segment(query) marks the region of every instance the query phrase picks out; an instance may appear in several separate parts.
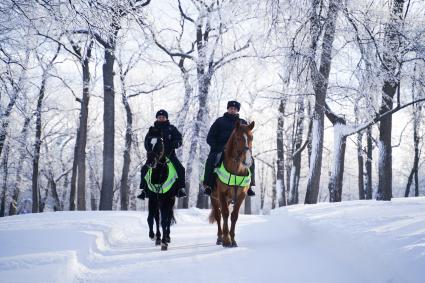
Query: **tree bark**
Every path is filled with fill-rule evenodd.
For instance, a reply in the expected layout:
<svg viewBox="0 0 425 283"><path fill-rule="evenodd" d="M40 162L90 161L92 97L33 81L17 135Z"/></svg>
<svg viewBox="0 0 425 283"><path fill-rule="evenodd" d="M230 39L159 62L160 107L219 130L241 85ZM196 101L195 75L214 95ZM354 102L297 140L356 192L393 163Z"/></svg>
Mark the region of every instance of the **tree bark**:
<svg viewBox="0 0 425 283"><path fill-rule="evenodd" d="M40 197L38 183L39 166L40 150L41 146L42 116L42 109L43 101L45 94L45 87L47 78L47 74L43 74L43 76L39 93L37 103L36 114L35 112L36 120L36 128L34 149L33 158L32 183L32 212L36 213L40 212Z"/></svg>
<svg viewBox="0 0 425 283"><path fill-rule="evenodd" d="M342 192L343 180L344 166L346 143L346 136L341 133L343 125L338 123L338 124L334 125L334 156L332 168L331 175L328 187L330 195L329 202L340 202L342 199Z"/></svg>
<svg viewBox="0 0 425 283"><path fill-rule="evenodd" d="M128 210L129 202L129 186L128 181L129 171L131 160L130 154L132 143L132 122L133 124L132 116L132 112L128 100L125 89L125 84L123 80L125 78L121 78L122 90L122 102L126 111L126 124L125 147L123 155L123 166L121 182L120 188L120 192L121 210Z"/></svg>
<svg viewBox="0 0 425 283"><path fill-rule="evenodd" d="M282 98L280 101L278 112L279 111L277 126L277 142L276 140L277 148L277 171L276 182L275 186L280 194L278 203L279 207L287 205L286 199L285 176L285 171L284 148L284 142L283 138L284 128L284 118L286 101Z"/></svg>
<svg viewBox="0 0 425 283"><path fill-rule="evenodd" d="M385 46L383 56L382 69L384 73L384 81L382 89L382 101L380 113L384 113L393 109L393 98L400 83L399 73L402 65L399 62L400 44L400 38L398 29L402 27L403 10L404 0L393 0L392 5L390 18L385 27L384 38L384 42ZM391 143L392 131L392 115L388 115L381 120L379 127L379 160L378 164L379 178L378 185L377 200L391 200L392 196L392 147Z"/></svg>
<svg viewBox="0 0 425 283"><path fill-rule="evenodd" d="M89 65L90 61L93 42L91 41L87 48L86 55L82 63L83 79L83 94L81 104L79 127L79 131L78 148L77 146L78 153L77 174L78 178L77 185L77 210L86 210L86 146L87 140L88 118L88 109L90 97L89 89L90 85L90 69Z"/></svg>
<svg viewBox="0 0 425 283"><path fill-rule="evenodd" d="M366 196L364 185L365 184L364 179L364 169L363 171L364 165L363 155L362 140L363 134L358 132L357 137L357 152L358 172L358 186L359 198L360 200L364 200Z"/></svg>
<svg viewBox="0 0 425 283"><path fill-rule="evenodd" d="M9 148L7 144L4 148L4 152L2 161L3 179L3 183L1 196L0 209L0 217L4 217L5 216L6 208L7 189L8 173L8 166Z"/></svg>
<svg viewBox="0 0 425 283"><path fill-rule="evenodd" d="M306 204L312 204L317 203L319 191L323 148L324 120L324 111L330 70L331 68L331 57L335 31L336 21L340 4L338 0L330 0L328 14L324 30L324 34L322 44L322 50L319 70L318 71L313 57L310 63L310 67L312 78L313 87L315 94L315 104L313 118L313 129L312 153L309 171L305 201ZM312 39L311 50L316 54L316 47L320 33L318 14L315 14L319 4L318 1L313 1L311 24L312 24Z"/></svg>
<svg viewBox="0 0 425 283"><path fill-rule="evenodd" d="M77 189L76 185L78 169L78 145L80 144L79 139L80 141L80 132L78 129L77 133L74 151L73 161L71 178L70 185L70 195L69 206L69 210L72 211L76 210L77 206L76 202L77 196Z"/></svg>
<svg viewBox="0 0 425 283"><path fill-rule="evenodd" d="M289 204L298 204L299 200L299 190L298 192L300 175L301 170L302 152L301 148L302 146L302 140L304 128L304 97L300 97L298 101L298 108L296 121L295 132L292 161L292 165L290 177L291 179L290 186L290 195Z"/></svg>
<svg viewBox="0 0 425 283"><path fill-rule="evenodd" d="M104 57L105 55L105 61L103 65L104 100L104 113L103 117L104 125L104 138L103 161L102 190L101 188L99 210L112 210L114 189L114 149L115 119L115 106L114 99L115 97L114 80L115 44L115 38L111 39L112 43L109 48L105 48ZM119 31L115 30L115 37Z"/></svg>
<svg viewBox="0 0 425 283"><path fill-rule="evenodd" d="M372 200L372 161L373 157L372 153L373 153L372 132L372 126L371 126L367 128L366 136L367 138L367 157L365 165L366 169L366 199L370 200L371 198Z"/></svg>
<svg viewBox="0 0 425 283"><path fill-rule="evenodd" d="M346 139L347 137L345 131L344 133L346 122L345 118L335 115L326 104L326 115L327 117L333 125L334 133L334 156L333 158L331 174L328 186L329 192L329 202L340 202L342 199L342 188L343 184L344 164L345 159Z"/></svg>

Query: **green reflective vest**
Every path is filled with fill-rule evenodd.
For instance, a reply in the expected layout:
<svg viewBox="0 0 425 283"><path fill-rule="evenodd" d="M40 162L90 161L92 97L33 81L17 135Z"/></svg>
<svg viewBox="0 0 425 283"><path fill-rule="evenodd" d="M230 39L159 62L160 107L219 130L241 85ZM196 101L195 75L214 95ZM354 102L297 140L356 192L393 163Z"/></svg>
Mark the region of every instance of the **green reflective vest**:
<svg viewBox="0 0 425 283"><path fill-rule="evenodd" d="M152 192L157 193L161 193L163 194L168 192L169 191L176 180L178 178L176 170L174 166L171 161L167 158L166 160L168 168L168 176L166 180L163 184L154 184L151 182L152 172L152 168L150 168L144 178L146 180L148 187Z"/></svg>
<svg viewBox="0 0 425 283"><path fill-rule="evenodd" d="M248 169L248 175L246 176L239 176L229 173L224 166L224 163L222 162L220 167L219 168L215 168L214 172L217 173L218 176L221 182L227 185L232 186L236 186L245 187L250 185L251 179L251 172L249 168Z"/></svg>

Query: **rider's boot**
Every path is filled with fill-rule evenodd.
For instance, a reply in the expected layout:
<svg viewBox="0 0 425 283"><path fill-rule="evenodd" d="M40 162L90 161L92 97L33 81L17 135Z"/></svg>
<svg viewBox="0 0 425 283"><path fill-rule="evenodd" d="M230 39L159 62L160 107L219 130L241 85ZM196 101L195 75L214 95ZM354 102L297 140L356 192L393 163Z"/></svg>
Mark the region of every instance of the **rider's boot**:
<svg viewBox="0 0 425 283"><path fill-rule="evenodd" d="M210 196L212 192L212 190L211 186L207 185L204 185L204 194L208 196Z"/></svg>
<svg viewBox="0 0 425 283"><path fill-rule="evenodd" d="M179 189L177 193L177 196L178 198L187 197L187 195L184 187L183 187Z"/></svg>
<svg viewBox="0 0 425 283"><path fill-rule="evenodd" d="M145 200L146 196L146 182L142 181L141 186L140 184L141 193L136 197L143 200Z"/></svg>
<svg viewBox="0 0 425 283"><path fill-rule="evenodd" d="M254 189L255 187L254 186L250 186L250 187L247 192L247 195L251 197L254 196L255 196L255 192Z"/></svg>

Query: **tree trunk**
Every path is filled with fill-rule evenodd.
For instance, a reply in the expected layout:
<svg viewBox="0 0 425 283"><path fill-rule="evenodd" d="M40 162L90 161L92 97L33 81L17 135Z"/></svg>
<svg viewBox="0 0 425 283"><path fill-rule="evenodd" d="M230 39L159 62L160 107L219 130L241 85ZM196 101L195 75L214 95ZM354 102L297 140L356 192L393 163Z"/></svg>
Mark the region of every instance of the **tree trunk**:
<svg viewBox="0 0 425 283"><path fill-rule="evenodd" d="M363 167L364 166L363 155L362 140L363 134L358 132L357 137L357 151L358 171L358 186L359 198L360 200L364 200L366 196L365 191L364 184L364 172Z"/></svg>
<svg viewBox="0 0 425 283"><path fill-rule="evenodd" d="M342 188L343 184L344 164L345 158L346 140L347 136L345 132L346 122L345 118L338 116L331 111L328 105L326 105L326 115L327 117L333 125L334 133L334 156L333 158L331 174L328 186L329 192L329 202L340 202L342 199Z"/></svg>
<svg viewBox="0 0 425 283"><path fill-rule="evenodd" d="M405 192L405 197L408 197L410 193L410 188L414 177L415 185L415 197L419 196L419 184L418 171L420 155L420 146L419 148L420 139L419 132L422 115L422 106L418 104L413 104L413 132L414 154L414 160L412 169L408 179L408 181ZM417 99L416 94L416 85L415 80L412 84L412 98L413 100ZM416 65L415 67L415 73L416 71Z"/></svg>
<svg viewBox="0 0 425 283"><path fill-rule="evenodd" d="M410 190L413 179L414 172L414 168L413 167L409 175L408 180L406 187L404 196L407 197L409 197L410 193Z"/></svg>
<svg viewBox="0 0 425 283"><path fill-rule="evenodd" d="M97 197L97 193L96 193L99 189L99 185L97 181L96 180L94 169L92 166L89 166L89 171L90 189L90 199L91 209L92 211L96 211L98 208L99 207L97 202L98 198Z"/></svg>
<svg viewBox="0 0 425 283"><path fill-rule="evenodd" d="M199 108L198 113L196 118L194 136L192 144L196 142L199 146L200 150L202 149L206 150L201 144L199 141L201 136L201 132L205 132L205 122L208 111L207 108L207 103L206 105L208 94L210 82L208 78L203 84L204 85L199 86ZM201 155L206 153L200 152L199 164L199 168L203 168L203 165L201 163L206 158L201 158ZM198 192L198 200L202 201L203 193L200 189ZM188 198L184 198L184 208L188 208ZM202 204L197 202L197 207L203 206ZM191 178L188 171L186 178ZM205 134L202 138L206 138ZM191 152L192 150L192 145L191 146ZM190 162L190 159L187 161ZM196 152L196 144L195 147Z"/></svg>
<svg viewBox="0 0 425 283"><path fill-rule="evenodd" d="M101 210L112 210L114 182L114 139L115 127L114 123L115 119L115 105L114 100L115 96L114 83L114 77L115 43L109 48L105 49L105 61L103 65L104 100L104 114L103 118L104 124L104 138L103 161L103 166L102 185L99 208Z"/></svg>
<svg viewBox="0 0 425 283"><path fill-rule="evenodd" d="M252 206L251 197L246 197L245 199L244 210L244 214L249 215L253 214L252 213Z"/></svg>
<svg viewBox="0 0 425 283"><path fill-rule="evenodd" d="M196 157L197 145L198 145L194 138L196 132L198 127L196 122L195 121L193 137L191 140L189 154L186 167L186 183L185 185L187 196L186 198L180 198L178 201L178 208L188 208L189 206L189 202L191 186L191 181L194 163L195 157Z"/></svg>
<svg viewBox="0 0 425 283"><path fill-rule="evenodd" d="M25 118L23 127L21 131L20 140L22 144L19 148L19 157L16 172L16 180L13 186L13 191L12 200L10 204L9 211L9 215L16 215L17 212L18 202L20 195L21 180L22 180L21 176L24 160L26 155L26 149L25 147L27 139L28 133L28 129L31 118L30 116L29 116Z"/></svg>
<svg viewBox="0 0 425 283"><path fill-rule="evenodd" d="M57 185L53 175L53 173L50 169L49 171L48 186L49 186L51 190L52 196L55 202L54 207L54 211L61 211L63 210L62 207L57 190Z"/></svg>
<svg viewBox="0 0 425 283"><path fill-rule="evenodd" d="M261 168L260 179L260 210L263 211L264 207L266 192L265 175L265 167L264 164Z"/></svg>
<svg viewBox="0 0 425 283"><path fill-rule="evenodd" d="M293 152L292 161L292 165L290 177L291 178L290 185L290 195L289 204L298 204L299 200L299 190L298 192L301 168L302 154L301 148L304 128L304 97L300 97L298 101L298 108L296 122Z"/></svg>
<svg viewBox="0 0 425 283"><path fill-rule="evenodd" d="M420 139L418 133L419 124L418 126L419 121L418 119L417 123L416 128L414 131L414 135L415 153L413 169L414 173L415 185L415 197L418 197L419 195L419 179L418 175L419 159L420 158L419 153L419 143Z"/></svg>
<svg viewBox="0 0 425 283"><path fill-rule="evenodd" d="M272 168L273 180L272 185L272 204L271 209L275 209L278 200L276 199L278 198L277 193L276 185L277 181L276 178L276 174L275 170L273 170L275 168ZM275 164L276 160L273 160L273 164Z"/></svg>
<svg viewBox="0 0 425 283"><path fill-rule="evenodd" d="M312 139L313 121L313 116L310 102L308 102L308 114L310 118L309 126L308 127L307 141L308 155L308 163L309 165L311 161L312 149Z"/></svg>
<svg viewBox="0 0 425 283"><path fill-rule="evenodd" d="M329 4L329 9L324 31L322 46L322 51L319 70L318 71L314 61L310 62L310 66L313 86L315 94L315 103L313 119L312 142L312 153L309 171L305 201L306 204L312 204L317 203L319 191L321 170L323 146L324 122L324 112L329 76L331 65L331 57L334 38L339 1L337 0L331 0ZM319 3L314 0L312 10L313 15L311 20L312 24L312 41L311 48L316 54L316 46L318 42L318 36L320 33L318 15L315 13Z"/></svg>
<svg viewBox="0 0 425 283"><path fill-rule="evenodd" d="M181 75L183 80L185 91L185 93L182 107L178 113L177 120L176 118L177 124L176 122L177 128L182 132L183 140L184 138L186 133L185 128L186 121L189 110L191 97L192 97L193 89L190 83L190 80L189 73L184 67L184 59L182 56L179 63L179 67L181 71ZM177 151L177 155L180 160L184 159L183 158L183 152L184 148L182 145Z"/></svg>
<svg viewBox="0 0 425 283"><path fill-rule="evenodd" d="M15 104L17 99L18 93L17 91L14 91L14 93L11 97L9 102L4 113L1 116L0 141L0 156L1 156L5 142L7 134L7 130L9 123L9 117Z"/></svg>
<svg viewBox="0 0 425 283"><path fill-rule="evenodd" d="M329 198L330 202L340 202L342 199L342 190L343 180L344 166L346 143L346 136L342 133L342 129L345 125L338 123L334 125L334 154L331 175L328 187L329 191Z"/></svg>
<svg viewBox="0 0 425 283"><path fill-rule="evenodd" d="M366 199L372 199L372 162L373 154L372 156L373 151L372 134L372 127L368 127L366 132L367 138L367 158L365 166L366 168Z"/></svg>
<svg viewBox="0 0 425 283"><path fill-rule="evenodd" d="M380 113L384 113L393 109L393 100L396 90L400 83L399 73L401 68L399 57L400 38L399 33L399 29L402 25L403 11L404 0L393 0L392 5L390 18L385 27L384 40L383 65L381 66L384 73L384 81L382 89L382 101ZM379 127L379 160L378 165L379 176L377 200L391 200L392 196L392 146L391 142L392 132L392 115L388 115L381 120Z"/></svg>
<svg viewBox="0 0 425 283"><path fill-rule="evenodd" d="M77 177L78 175L77 188L77 210L86 210L86 150L88 122L88 109L90 97L89 89L90 85L90 73L89 62L91 57L92 43L91 41L87 50L86 55L82 64L83 78L83 95L81 103L79 130L80 135L78 141L78 162L77 166L78 170Z"/></svg>
<svg viewBox="0 0 425 283"><path fill-rule="evenodd" d="M286 101L282 98L279 105L279 112L277 124L277 142L276 140L277 148L277 171L276 182L275 186L279 194L280 194L278 203L279 207L286 206L286 199L285 176L285 171L284 148L284 142L283 138L284 128L284 117Z"/></svg>
<svg viewBox="0 0 425 283"><path fill-rule="evenodd" d="M8 170L8 166L9 148L7 144L4 148L5 148L3 156L2 164L3 174L3 183L1 196L0 211L0 217L4 217L5 216L7 192Z"/></svg>
<svg viewBox="0 0 425 283"><path fill-rule="evenodd" d="M70 195L69 206L69 210L72 211L76 210L77 206L76 202L77 196L77 190L76 185L78 169L78 145L80 144L79 139L80 141L80 130L78 130L77 133L75 145L74 150L73 162L71 179L70 186Z"/></svg>
<svg viewBox="0 0 425 283"><path fill-rule="evenodd" d="M34 149L33 158L32 183L32 212L36 213L40 212L40 197L38 183L39 166L40 150L41 146L42 116L42 109L43 101L45 93L46 78L47 74L43 74L43 76L38 98L37 103L36 114L35 112L36 120L36 128Z"/></svg>
<svg viewBox="0 0 425 283"><path fill-rule="evenodd" d="M126 126L125 145L124 154L122 175L120 188L121 204L121 210L128 210L129 202L129 188L128 179L129 171L131 160L130 154L132 143L132 114L130 106L126 95L124 82L122 80L122 85L123 89L122 92L122 101L124 105L126 112L126 120L127 124Z"/></svg>

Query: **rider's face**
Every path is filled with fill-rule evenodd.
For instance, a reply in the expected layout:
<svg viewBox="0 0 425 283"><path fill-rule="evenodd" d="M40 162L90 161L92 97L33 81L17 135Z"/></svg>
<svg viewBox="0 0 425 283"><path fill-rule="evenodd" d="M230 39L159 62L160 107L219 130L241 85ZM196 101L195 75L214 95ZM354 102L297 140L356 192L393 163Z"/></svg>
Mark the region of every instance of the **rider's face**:
<svg viewBox="0 0 425 283"><path fill-rule="evenodd" d="M228 113L233 115L238 113L238 109L236 107L230 106L227 110Z"/></svg>
<svg viewBox="0 0 425 283"><path fill-rule="evenodd" d="M168 121L167 120L166 116L160 115L157 117L157 121L162 122Z"/></svg>

